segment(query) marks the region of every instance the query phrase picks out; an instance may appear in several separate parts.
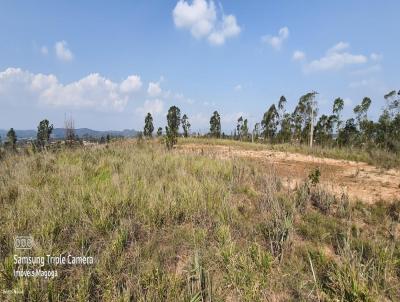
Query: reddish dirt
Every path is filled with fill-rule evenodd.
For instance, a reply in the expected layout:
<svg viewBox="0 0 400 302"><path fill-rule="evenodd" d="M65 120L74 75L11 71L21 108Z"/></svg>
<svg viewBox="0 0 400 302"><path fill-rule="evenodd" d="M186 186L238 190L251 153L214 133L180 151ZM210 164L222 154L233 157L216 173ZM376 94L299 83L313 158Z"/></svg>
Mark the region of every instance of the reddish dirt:
<svg viewBox="0 0 400 302"><path fill-rule="evenodd" d="M400 170L394 169L384 170L365 163L351 161L326 158L319 158L314 156L269 150L248 150L233 146L213 145L191 144L186 144L178 147L180 152L187 152L206 155L224 159L239 157L253 159L266 166L274 166L277 173L284 181L288 186L292 187L306 179L312 169L318 167L321 172L320 183L328 190L336 194L347 193L352 200L360 200L365 202L372 203L382 200L389 201L400 199Z"/></svg>

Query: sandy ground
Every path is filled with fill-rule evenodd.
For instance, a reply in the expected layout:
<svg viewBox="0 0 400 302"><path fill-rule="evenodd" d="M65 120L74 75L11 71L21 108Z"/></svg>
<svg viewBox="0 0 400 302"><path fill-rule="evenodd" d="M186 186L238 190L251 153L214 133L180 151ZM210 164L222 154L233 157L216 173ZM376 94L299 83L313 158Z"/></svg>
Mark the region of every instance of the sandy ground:
<svg viewBox="0 0 400 302"><path fill-rule="evenodd" d="M372 203L382 200L389 201L400 199L400 170L395 169L385 170L360 162L322 158L307 155L269 150L246 150L242 148L232 146L212 145L190 144L186 144L178 147L179 152L188 152L213 156L223 159L241 157L253 159L267 166L273 165L279 176L282 177L286 185L293 186L305 180L312 169L318 167L321 172L320 183L328 190L336 194L347 193L352 200L360 200L365 202Z"/></svg>

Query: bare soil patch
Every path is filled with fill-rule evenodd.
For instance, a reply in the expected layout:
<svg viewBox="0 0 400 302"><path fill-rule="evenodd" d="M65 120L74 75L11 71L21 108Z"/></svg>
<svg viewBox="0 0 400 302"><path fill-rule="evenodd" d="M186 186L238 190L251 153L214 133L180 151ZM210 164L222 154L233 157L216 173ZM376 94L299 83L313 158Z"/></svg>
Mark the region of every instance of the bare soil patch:
<svg viewBox="0 0 400 302"><path fill-rule="evenodd" d="M316 157L315 156L269 150L246 150L242 148L231 146L215 145L193 144L187 144L178 146L178 152L201 154L224 159L239 157L247 158L255 160L263 165L269 166L272 164L275 168L278 174L284 181L286 185L291 187L305 180L311 171L317 167L320 169L321 173L320 183L330 191L336 194L347 193L352 200L360 200L369 203L373 203L381 200L390 201L400 198L400 170L394 169L386 170L372 166L367 163Z"/></svg>

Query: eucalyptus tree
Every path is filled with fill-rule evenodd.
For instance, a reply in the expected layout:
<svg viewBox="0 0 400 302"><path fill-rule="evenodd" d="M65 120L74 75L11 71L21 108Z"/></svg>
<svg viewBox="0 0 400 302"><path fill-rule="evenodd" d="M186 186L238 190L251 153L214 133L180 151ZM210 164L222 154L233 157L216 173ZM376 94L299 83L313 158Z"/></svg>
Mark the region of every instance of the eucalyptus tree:
<svg viewBox="0 0 400 302"><path fill-rule="evenodd" d="M159 127L157 130L157 135L158 137L162 136L162 127Z"/></svg>
<svg viewBox="0 0 400 302"><path fill-rule="evenodd" d="M45 119L41 121L40 122L37 128L37 143L39 147L44 148L48 143L50 139L50 136L54 128L52 124L50 125L49 121L46 119Z"/></svg>
<svg viewBox="0 0 400 302"><path fill-rule="evenodd" d="M190 125L189 120L186 114L184 114L182 118L182 122L181 120L183 130L184 132L184 137L188 137L189 135L191 124Z"/></svg>
<svg viewBox="0 0 400 302"><path fill-rule="evenodd" d="M277 127L279 124L279 115L277 110L274 104L272 104L269 108L264 114L262 119L261 124L263 131L263 135L266 140L267 138L272 142L275 137L277 133Z"/></svg>
<svg viewBox="0 0 400 302"><path fill-rule="evenodd" d="M280 116L283 116L285 113L285 108L287 101L285 97L285 96L282 95L280 98L280 99L278 103L278 109L280 112Z"/></svg>
<svg viewBox="0 0 400 302"><path fill-rule="evenodd" d="M255 123L253 131L253 136L255 140L259 140L258 139L260 135L260 123Z"/></svg>
<svg viewBox="0 0 400 302"><path fill-rule="evenodd" d="M211 136L218 138L221 136L221 120L218 111L214 111L214 112L210 119L210 132Z"/></svg>
<svg viewBox="0 0 400 302"><path fill-rule="evenodd" d="M360 134L358 140L358 144L363 145L363 144L371 142L373 138L372 138L374 130L374 124L372 121L368 120L368 110L371 104L371 99L368 97L364 97L361 103L362 104L357 105L353 110L356 116L357 126Z"/></svg>
<svg viewBox="0 0 400 302"><path fill-rule="evenodd" d="M243 118L244 117L240 116L237 121L236 130L237 136L238 134L238 139L241 140L242 138L241 127L242 129L243 123Z"/></svg>
<svg viewBox="0 0 400 302"><path fill-rule="evenodd" d="M153 118L151 114L152 113L147 113L146 117L145 118L145 122L144 129L143 133L145 137L151 138L152 136L153 130L154 132Z"/></svg>
<svg viewBox="0 0 400 302"><path fill-rule="evenodd" d="M376 141L378 145L388 150L398 152L400 151L400 91L393 90L383 96L386 102L386 106L383 111L380 117L376 126Z"/></svg>
<svg viewBox="0 0 400 302"><path fill-rule="evenodd" d="M280 122L280 129L278 135L279 141L283 143L288 142L290 142L292 138L292 115L288 113L284 113L283 117L281 117Z"/></svg>
<svg viewBox="0 0 400 302"><path fill-rule="evenodd" d="M315 120L317 113L317 105L315 99L318 92L312 91L300 97L299 101L292 115L294 130L294 137L301 142L305 142L309 137L309 143L312 147L313 137L313 132Z"/></svg>
<svg viewBox="0 0 400 302"><path fill-rule="evenodd" d="M243 123L240 130L241 132L241 138L247 140L248 136L249 129L248 128L248 121L249 120L245 119L244 118Z"/></svg>
<svg viewBox="0 0 400 302"><path fill-rule="evenodd" d="M333 113L333 120L336 125L336 132L338 133L342 124L341 117L341 113L344 107L344 100L341 98L339 97L334 100L334 102L332 111Z"/></svg>
<svg viewBox="0 0 400 302"><path fill-rule="evenodd" d="M328 116L324 114L319 118L319 119L314 128L315 135L314 135L316 143L320 144L321 145L327 145L331 143L332 141L333 131L334 115Z"/></svg>
<svg viewBox="0 0 400 302"><path fill-rule="evenodd" d="M180 112L179 108L175 106L171 106L168 111L167 118L167 125L169 125L165 127L166 131L166 144L168 149L172 149L172 148L177 142L178 132L181 120Z"/></svg>
<svg viewBox="0 0 400 302"><path fill-rule="evenodd" d="M17 137L15 132L13 128L9 128L11 129L7 132L7 143L6 141L7 146L14 150L16 147Z"/></svg>
<svg viewBox="0 0 400 302"><path fill-rule="evenodd" d="M337 140L339 146L346 146L353 145L354 143L357 139L359 135L359 132L356 125L354 118L349 118L345 123L344 127L340 129Z"/></svg>

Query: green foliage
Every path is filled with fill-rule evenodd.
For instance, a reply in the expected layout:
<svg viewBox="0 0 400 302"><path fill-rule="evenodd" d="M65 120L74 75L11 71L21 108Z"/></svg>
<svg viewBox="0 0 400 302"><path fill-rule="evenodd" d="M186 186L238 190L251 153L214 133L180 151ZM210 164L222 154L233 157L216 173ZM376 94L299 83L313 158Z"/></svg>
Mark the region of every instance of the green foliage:
<svg viewBox="0 0 400 302"><path fill-rule="evenodd" d="M239 141L240 140L247 140L248 138L248 120L243 118L241 115L238 119L236 129Z"/></svg>
<svg viewBox="0 0 400 302"><path fill-rule="evenodd" d="M145 118L145 122L144 129L143 133L145 137L151 138L154 130L153 119L152 115L149 113L148 113Z"/></svg>
<svg viewBox="0 0 400 302"><path fill-rule="evenodd" d="M354 144L354 142L358 140L357 139L359 134L359 132L355 123L355 119L351 118L346 121L345 127L340 130L337 140L339 146L348 146Z"/></svg>
<svg viewBox="0 0 400 302"><path fill-rule="evenodd" d="M341 118L341 111L343 110L344 106L344 100L341 98L336 98L334 101L332 112L333 114L333 120L335 124L336 122L336 132L339 132L341 128L342 123Z"/></svg>
<svg viewBox="0 0 400 302"><path fill-rule="evenodd" d="M332 142L333 132L333 126L335 117L333 115L331 116L321 115L314 129L314 136L315 142L321 145L328 145Z"/></svg>
<svg viewBox="0 0 400 302"><path fill-rule="evenodd" d="M321 174L320 170L317 166L317 168L313 169L308 176L309 182L310 180L311 185L316 186L319 182L319 181Z"/></svg>
<svg viewBox="0 0 400 302"><path fill-rule="evenodd" d="M316 119L315 118L317 114L317 109L315 103L315 98L318 93L316 92L310 92L300 97L299 101L292 115L293 127L293 138L299 142L307 142L310 134L312 119Z"/></svg>
<svg viewBox="0 0 400 302"><path fill-rule="evenodd" d="M7 139L6 146L13 150L15 150L16 146L17 138L16 134L13 128L10 128L10 129L7 134Z"/></svg>
<svg viewBox="0 0 400 302"><path fill-rule="evenodd" d="M274 104L273 105L272 104L266 113L265 111L263 118L261 122L261 125L263 129L263 135L266 140L267 138L272 142L275 137L277 133L277 127L279 124L279 115Z"/></svg>
<svg viewBox="0 0 400 302"><path fill-rule="evenodd" d="M221 122L219 113L216 111L214 111L214 112L210 119L210 135L213 137L219 138L221 135Z"/></svg>
<svg viewBox="0 0 400 302"><path fill-rule="evenodd" d="M43 119L39 124L37 128L37 143L39 146L39 147L43 148L48 144L50 137L51 134L53 130L53 126L52 124L50 125L48 120L47 119Z"/></svg>
<svg viewBox="0 0 400 302"><path fill-rule="evenodd" d="M184 137L188 137L189 135L191 124L190 125L189 120L186 114L184 114L182 118L182 122L181 120L183 130L184 132Z"/></svg>
<svg viewBox="0 0 400 302"><path fill-rule="evenodd" d="M167 116L167 122L168 126L166 126L166 143L167 149L172 149L173 147L177 142L178 133L180 124L181 122L180 110L177 106L173 106L169 108Z"/></svg>
<svg viewBox="0 0 400 302"><path fill-rule="evenodd" d="M162 127L159 127L157 130L157 136L160 137L162 136Z"/></svg>

